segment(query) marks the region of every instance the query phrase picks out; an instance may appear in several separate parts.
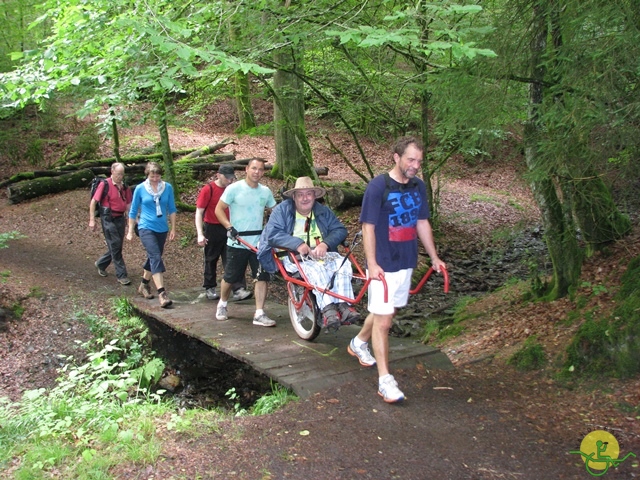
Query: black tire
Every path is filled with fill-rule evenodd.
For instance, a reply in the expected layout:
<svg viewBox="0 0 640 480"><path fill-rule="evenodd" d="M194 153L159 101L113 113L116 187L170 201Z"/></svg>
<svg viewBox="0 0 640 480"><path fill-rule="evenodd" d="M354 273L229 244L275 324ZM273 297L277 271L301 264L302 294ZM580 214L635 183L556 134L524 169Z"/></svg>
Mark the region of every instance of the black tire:
<svg viewBox="0 0 640 480"><path fill-rule="evenodd" d="M305 289L304 287L288 282L287 287L289 291L288 304L290 319L295 332L302 339L308 341L312 341L317 337L322 328L318 325L317 319L319 318L319 310L313 293L309 293L305 301L297 311L292 300L294 297L297 303L303 296Z"/></svg>

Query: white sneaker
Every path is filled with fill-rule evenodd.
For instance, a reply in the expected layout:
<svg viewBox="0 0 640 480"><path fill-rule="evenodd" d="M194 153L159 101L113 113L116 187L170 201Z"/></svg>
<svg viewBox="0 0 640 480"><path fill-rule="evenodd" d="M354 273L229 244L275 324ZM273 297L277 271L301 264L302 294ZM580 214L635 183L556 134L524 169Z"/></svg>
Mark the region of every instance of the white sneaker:
<svg viewBox="0 0 640 480"><path fill-rule="evenodd" d="M266 314L263 313L257 317L254 317L253 322L254 325L262 326L267 327L272 327L276 326L276 322L268 317Z"/></svg>
<svg viewBox="0 0 640 480"><path fill-rule="evenodd" d="M219 320L226 320L228 319L227 312L227 306L223 306L219 304L218 304L216 312L216 319Z"/></svg>
<svg viewBox="0 0 640 480"><path fill-rule="evenodd" d="M233 295L233 299L237 301L245 300L246 299L251 298L252 294L254 293L244 288L240 288L234 292Z"/></svg>
<svg viewBox="0 0 640 480"><path fill-rule="evenodd" d="M368 343L364 343L359 347L355 347L354 341L355 337L351 341L347 348L349 354L358 358L359 362L362 366L369 367L376 365L376 360L371 354L368 347Z"/></svg>
<svg viewBox="0 0 640 480"><path fill-rule="evenodd" d="M388 374L380 379L379 384L379 389L378 394L382 397L385 402L390 403L394 403L398 402L403 401L405 397L402 391L398 387L397 383L392 375Z"/></svg>

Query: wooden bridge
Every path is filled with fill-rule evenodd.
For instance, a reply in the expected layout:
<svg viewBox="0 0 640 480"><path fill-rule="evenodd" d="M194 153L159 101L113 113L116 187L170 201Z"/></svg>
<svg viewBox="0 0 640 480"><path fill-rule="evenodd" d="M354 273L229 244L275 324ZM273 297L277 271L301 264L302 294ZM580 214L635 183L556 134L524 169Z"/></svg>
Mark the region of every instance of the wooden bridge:
<svg viewBox="0 0 640 480"><path fill-rule="evenodd" d="M291 327L287 306L269 303L264 310L278 324L273 329L252 325L252 318L255 308L254 299L237 302L230 301L228 308L229 319L221 322L215 318L216 301L207 300L202 288L171 293L172 308L160 309L157 299L148 300L138 297L132 300L135 307L146 316L157 320L182 333L195 338L214 348L248 364L258 371L290 389L302 398L342 384L364 375L377 378L377 368L363 368L356 359L348 354L346 348L351 338L357 334L360 327L348 326L340 328L336 335L322 333L312 342L301 340ZM452 365L447 356L434 348L420 343L414 339L390 337L390 368L411 368L422 362L426 368L453 369Z"/></svg>

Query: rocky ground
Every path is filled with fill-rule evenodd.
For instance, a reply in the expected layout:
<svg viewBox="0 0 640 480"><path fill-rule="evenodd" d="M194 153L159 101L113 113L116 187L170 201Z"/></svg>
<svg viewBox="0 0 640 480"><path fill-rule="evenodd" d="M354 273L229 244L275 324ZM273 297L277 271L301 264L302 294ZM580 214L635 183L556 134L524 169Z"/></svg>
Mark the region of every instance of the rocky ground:
<svg viewBox="0 0 640 480"><path fill-rule="evenodd" d="M457 367L449 372L408 369L395 373L408 399L403 406L386 406L375 394L375 374L366 382L356 382L292 405L271 416L228 420L204 432L200 438L184 437L157 426L165 447L157 465L125 465L113 473L118 478L474 478L588 478L580 459L568 451L577 449L584 435L594 429L610 429L627 450L640 454L640 379L573 384L555 381L553 373L577 324L564 321L574 306L568 298L549 304L523 303L518 285L482 298L471 306L477 318L465 321L463 334L438 344ZM134 294L134 287L118 286L111 270L109 278L98 277L92 264L105 247L100 233L88 231L88 192L75 191L12 206L0 198L0 232L17 230L27 237L9 242L9 248L0 250L0 302L5 310L20 314L0 320L0 395L17 400L25 389L51 385L59 365L58 355L81 354L75 341L88 338L88 332L74 317L80 310L110 316L110 298ZM513 278L522 278L533 261L542 271L547 267L540 246L537 211L514 163L497 162L472 170L459 161L440 177L440 216L438 243L442 258L448 263L452 281L450 297L432 289L415 297L398 324L398 334L417 333L416 311L449 313L460 296L479 296ZM618 281L629 259L640 254L639 230L610 250L610 255L591 258L584 267L584 293L603 314L611 308ZM201 253L195 242L192 214L179 214L177 239L167 246L167 287L176 290L201 284ZM231 105L215 105L200 124L170 132L174 148L209 145L233 135L228 129ZM552 362L546 370L523 374L506 365L506 359L530 335L538 336ZM329 180L357 180L319 133L310 137L316 165L329 166ZM271 137L242 137L225 149L240 158L259 156L274 161ZM121 143L133 149L154 143L148 129L137 127L124 133ZM364 147L378 172L388 166L387 146L365 141ZM131 278L136 278L144 253L136 241L124 247ZM606 478L639 478L638 462L627 461ZM340 134L330 136L349 158L357 158L349 138ZM340 214L351 232L358 230L356 210ZM589 284L606 286L602 295L589 295ZM271 301L281 301L283 294L274 290ZM524 236L510 234L526 224ZM266 183L276 191L281 185L270 179ZM6 177L19 166L1 170Z"/></svg>

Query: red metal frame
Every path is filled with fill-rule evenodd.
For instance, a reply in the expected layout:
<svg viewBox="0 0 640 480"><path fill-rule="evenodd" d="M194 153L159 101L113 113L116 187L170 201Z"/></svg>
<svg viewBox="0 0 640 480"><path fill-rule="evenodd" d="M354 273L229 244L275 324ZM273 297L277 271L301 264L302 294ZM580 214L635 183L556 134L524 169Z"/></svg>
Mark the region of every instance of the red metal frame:
<svg viewBox="0 0 640 480"><path fill-rule="evenodd" d="M289 256L292 261L297 267L301 278L292 277L286 270L282 262L274 249L272 254L281 275L286 282L304 287L305 291L297 303L288 286L288 294L297 311L299 310L308 297L311 291L315 290L349 303L359 303L366 292L369 284L373 279L367 277L365 273L353 255L349 247L345 247L345 253L358 271L351 277L365 282L359 293L355 298L349 298L333 292L324 287L311 284L305 274L294 252L289 252ZM411 295L418 293L435 270L431 266L413 290L409 290ZM449 280L448 273L444 267L441 271L444 278L444 292L448 294L449 288ZM235 241L237 241L253 251L258 251L255 247L238 236ZM384 294L384 301L388 303L388 293L386 280L382 276L379 280L383 282Z"/></svg>

